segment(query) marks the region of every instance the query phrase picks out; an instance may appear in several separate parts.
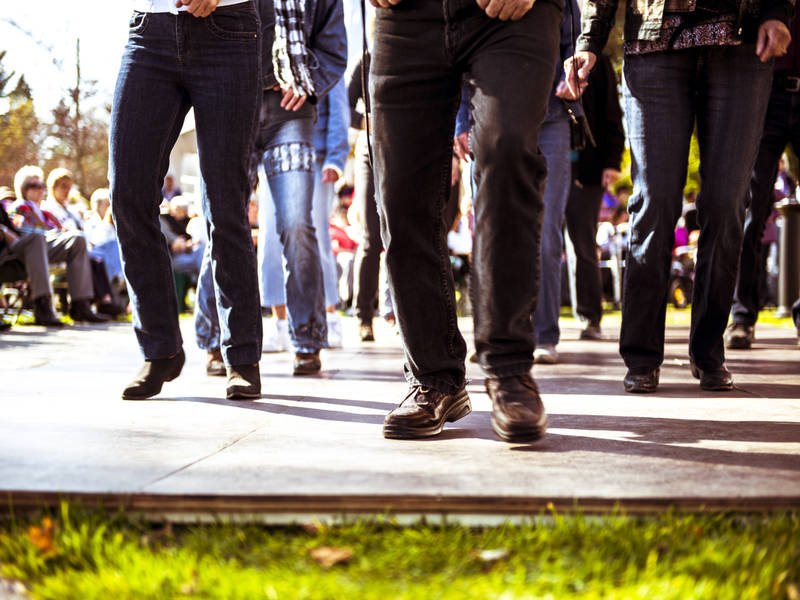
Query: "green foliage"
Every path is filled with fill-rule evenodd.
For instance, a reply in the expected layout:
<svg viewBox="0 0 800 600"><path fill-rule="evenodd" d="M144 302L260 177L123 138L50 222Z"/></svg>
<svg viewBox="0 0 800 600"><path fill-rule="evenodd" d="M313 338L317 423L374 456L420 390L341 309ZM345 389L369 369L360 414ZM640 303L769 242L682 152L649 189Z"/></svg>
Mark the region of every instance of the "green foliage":
<svg viewBox="0 0 800 600"><path fill-rule="evenodd" d="M22 75L18 77L14 72L7 73L2 64L6 51L0 51L0 185L13 185L13 177L17 170L25 164L37 164L39 159L39 150L41 139L41 124L35 113L33 100L30 88Z"/></svg>
<svg viewBox="0 0 800 600"><path fill-rule="evenodd" d="M389 598L484 599L562 598L725 599L791 597L800 582L800 512L769 515L681 514L673 512L645 517L631 517L618 513L600 517L551 514L534 519L528 525L471 529L459 526L432 526L423 523L403 528L386 519L363 520L347 525L273 528L224 524L158 528L120 515L107 516L86 510L75 516L65 504L54 524L51 547L31 535L33 521L4 523L0 528L0 571L4 577L24 580L37 599L220 598L385 599ZM350 561L324 569L311 557L311 551L323 547L346 548L353 552ZM489 559L486 550L497 550Z"/></svg>

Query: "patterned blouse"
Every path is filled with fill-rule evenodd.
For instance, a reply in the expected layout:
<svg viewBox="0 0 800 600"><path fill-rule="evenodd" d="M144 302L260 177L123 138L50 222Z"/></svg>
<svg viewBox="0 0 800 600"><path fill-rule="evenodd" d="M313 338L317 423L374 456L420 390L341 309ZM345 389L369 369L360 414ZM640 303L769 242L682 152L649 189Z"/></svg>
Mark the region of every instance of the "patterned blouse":
<svg viewBox="0 0 800 600"><path fill-rule="evenodd" d="M641 54L671 50L677 50L707 46L735 46L741 44L736 27L736 16L732 14L719 15L705 20L699 24L684 26L685 22L690 15L685 14L665 14L660 39L651 41L643 40L632 40L624 43L624 53L629 54Z"/></svg>

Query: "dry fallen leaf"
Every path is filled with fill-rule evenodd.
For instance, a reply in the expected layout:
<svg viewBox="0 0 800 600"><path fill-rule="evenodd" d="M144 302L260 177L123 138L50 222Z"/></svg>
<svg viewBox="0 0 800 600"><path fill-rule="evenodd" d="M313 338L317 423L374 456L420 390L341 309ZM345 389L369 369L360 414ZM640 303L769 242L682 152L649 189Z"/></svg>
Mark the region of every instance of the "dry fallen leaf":
<svg viewBox="0 0 800 600"><path fill-rule="evenodd" d="M479 553L478 556L481 561L489 563L493 563L504 559L509 556L509 551L503 548L496 549L484 550Z"/></svg>
<svg viewBox="0 0 800 600"><path fill-rule="evenodd" d="M353 557L353 551L349 548L322 546L310 550L310 555L323 569L328 569L337 564L347 562Z"/></svg>
<svg viewBox="0 0 800 600"><path fill-rule="evenodd" d="M787 587L787 596L788 600L800 600L800 590L796 584L790 583Z"/></svg>
<svg viewBox="0 0 800 600"><path fill-rule="evenodd" d="M46 517L42 521L42 527L33 526L29 527L28 534L29 541L42 553L47 554L55 552L55 545L54 540L55 526L50 518Z"/></svg>

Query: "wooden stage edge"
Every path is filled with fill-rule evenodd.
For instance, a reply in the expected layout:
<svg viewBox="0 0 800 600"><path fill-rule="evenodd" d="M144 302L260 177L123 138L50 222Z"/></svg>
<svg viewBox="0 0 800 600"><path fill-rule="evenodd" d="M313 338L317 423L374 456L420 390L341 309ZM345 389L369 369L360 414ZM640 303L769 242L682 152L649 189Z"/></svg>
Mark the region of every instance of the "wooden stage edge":
<svg viewBox="0 0 800 600"><path fill-rule="evenodd" d="M598 515L615 514L641 515L661 513L670 510L681 512L719 512L752 513L800 510L800 496L731 497L633 498L502 497L493 496L359 495L302 496L276 495L193 495L86 493L20 491L3 491L4 500L0 505L0 517L57 510L63 501L91 510L121 511L154 520L197 522L227 520L238 522L260 522L281 524L302 523L314 520L332 521L385 516L400 521L413 522L422 518L429 520L490 522L549 517L552 513Z"/></svg>

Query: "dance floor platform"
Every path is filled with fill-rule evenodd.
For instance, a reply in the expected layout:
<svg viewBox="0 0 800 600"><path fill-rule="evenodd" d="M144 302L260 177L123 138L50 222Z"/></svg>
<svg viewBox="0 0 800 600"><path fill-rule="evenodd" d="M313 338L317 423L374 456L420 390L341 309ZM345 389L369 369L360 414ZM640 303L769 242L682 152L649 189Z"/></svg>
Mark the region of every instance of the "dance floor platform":
<svg viewBox="0 0 800 600"><path fill-rule="evenodd" d="M468 365L473 413L434 438L418 441L384 440L380 432L384 414L405 396L400 342L389 327L378 323L375 344L358 342L355 319L344 319L345 349L323 352L323 373L314 377L292 377L290 354L264 354L261 361L263 397L255 402L224 401L225 379L205 376L205 354L195 347L191 319L182 320L187 360L182 376L166 385L158 398L139 402L120 401L120 391L140 367L140 356L130 324L67 327L58 332L18 325L0 339L0 513L55 505L63 498L175 519L253 519L274 522L384 514L402 518L521 519L556 510L649 512L665 509L756 511L800 507L800 351L793 328L759 326L753 350L727 352L737 389L729 393L702 392L689 370L686 326L668 326L666 355L658 394L626 395L621 382L625 370L617 351L618 324L604 322L604 341L580 341L578 324L564 319L559 365L534 367L550 419L548 436L533 445L508 444L496 439L489 424L490 406L478 365ZM468 339L471 322L461 320Z"/></svg>

